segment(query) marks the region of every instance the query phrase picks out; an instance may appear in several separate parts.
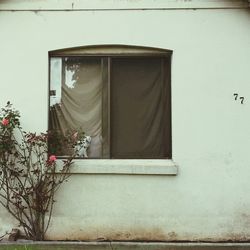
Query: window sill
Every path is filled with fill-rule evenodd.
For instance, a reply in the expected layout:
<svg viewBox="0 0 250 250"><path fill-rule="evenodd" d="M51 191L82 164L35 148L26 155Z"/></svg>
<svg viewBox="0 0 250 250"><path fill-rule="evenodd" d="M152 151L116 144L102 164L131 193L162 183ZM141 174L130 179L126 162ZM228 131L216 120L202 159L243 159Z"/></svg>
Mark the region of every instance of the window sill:
<svg viewBox="0 0 250 250"><path fill-rule="evenodd" d="M131 175L168 175L173 176L177 175L178 171L177 165L173 161L169 159L156 159L152 160L144 159L143 160L139 159L97 159L84 159L80 160L75 160L72 166L71 173L76 174L108 174Z"/></svg>

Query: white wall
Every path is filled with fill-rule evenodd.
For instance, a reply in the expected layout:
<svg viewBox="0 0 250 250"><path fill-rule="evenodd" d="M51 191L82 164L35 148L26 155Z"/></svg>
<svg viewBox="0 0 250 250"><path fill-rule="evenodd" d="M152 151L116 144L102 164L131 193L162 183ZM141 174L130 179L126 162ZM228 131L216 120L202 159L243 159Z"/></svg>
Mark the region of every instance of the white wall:
<svg viewBox="0 0 250 250"><path fill-rule="evenodd" d="M89 175L75 174L64 186L58 195L53 218L48 236L49 239L93 239L101 238L117 240L230 240L250 240L250 197L249 193L250 165L250 84L249 80L250 64L250 9L235 9L169 9L149 10L33 11L0 11L0 105L2 106L9 100L21 111L23 127L27 130L44 132L47 128L48 95L48 51L70 47L100 44L122 44L157 47L173 50L172 71L172 112L173 158L180 168L177 176ZM3 208L0 208L0 235L12 226ZM245 97L244 104L234 100L234 92ZM9 9L13 9L14 3L10 3Z"/></svg>

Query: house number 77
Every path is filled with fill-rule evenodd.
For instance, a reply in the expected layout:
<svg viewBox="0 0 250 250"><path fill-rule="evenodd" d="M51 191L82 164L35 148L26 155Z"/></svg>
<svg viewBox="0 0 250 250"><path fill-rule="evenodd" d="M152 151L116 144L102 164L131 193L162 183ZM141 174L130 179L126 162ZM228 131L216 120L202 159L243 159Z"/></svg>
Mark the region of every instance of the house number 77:
<svg viewBox="0 0 250 250"><path fill-rule="evenodd" d="M235 99L236 100L237 100L239 95L237 94L239 93L235 93L233 94ZM244 101L244 97L240 96L242 97L239 97L241 103L242 105Z"/></svg>

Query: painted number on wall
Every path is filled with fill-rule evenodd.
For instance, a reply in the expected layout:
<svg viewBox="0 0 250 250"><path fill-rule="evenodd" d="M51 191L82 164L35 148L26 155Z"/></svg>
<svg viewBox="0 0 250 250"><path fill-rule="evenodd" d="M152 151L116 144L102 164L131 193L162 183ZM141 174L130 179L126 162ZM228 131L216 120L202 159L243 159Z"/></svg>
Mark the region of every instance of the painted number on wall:
<svg viewBox="0 0 250 250"><path fill-rule="evenodd" d="M239 98L240 103L243 104L244 102L244 97L242 96L241 95L238 99L239 94L238 93L234 93L234 98L236 102Z"/></svg>

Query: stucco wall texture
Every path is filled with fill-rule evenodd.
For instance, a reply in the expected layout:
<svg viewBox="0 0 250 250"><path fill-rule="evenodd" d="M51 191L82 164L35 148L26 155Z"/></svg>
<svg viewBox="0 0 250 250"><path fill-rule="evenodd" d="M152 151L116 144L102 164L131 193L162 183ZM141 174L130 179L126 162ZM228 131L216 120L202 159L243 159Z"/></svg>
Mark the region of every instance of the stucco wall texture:
<svg viewBox="0 0 250 250"><path fill-rule="evenodd" d="M23 127L29 131L46 131L48 122L48 52L52 50L89 45L119 44L156 47L173 50L172 63L172 143L173 159L178 165L178 176L150 175L132 175L74 174L62 187L57 196L52 221L46 238L50 240L96 240L197 241L241 241L250 240L250 156L250 82L249 78L250 66L250 12L242 2L242 8L227 8L226 1L221 1L226 7L218 8L195 9L195 3L189 8L176 8L142 9L146 1L133 1L143 5L137 9L123 9L118 5L125 2L129 5L132 1L112 1L120 8L91 10L82 9L74 10L47 10L38 10L50 1L39 1L39 6L29 6L33 1L22 3L23 10L13 11L13 7L19 9L20 4L15 1L4 1L0 7L0 106L10 101L21 111ZM0 206L0 235L18 224ZM243 104L234 98L234 92L245 98ZM91 8L98 7L98 1L93 1ZM154 1L157 7L163 1ZM231 7L235 1L229 1ZM72 1L76 6L79 1ZM207 1L210 7L212 1ZM187 1L178 1L182 4Z"/></svg>

